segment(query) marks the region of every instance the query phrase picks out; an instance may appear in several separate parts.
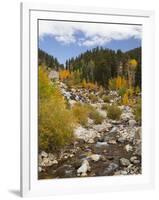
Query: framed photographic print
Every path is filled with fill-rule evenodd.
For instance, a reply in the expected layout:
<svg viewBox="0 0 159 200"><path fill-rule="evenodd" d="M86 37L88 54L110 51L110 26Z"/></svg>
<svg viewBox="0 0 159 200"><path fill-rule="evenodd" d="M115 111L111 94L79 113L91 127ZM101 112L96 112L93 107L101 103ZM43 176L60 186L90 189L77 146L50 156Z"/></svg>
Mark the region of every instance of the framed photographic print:
<svg viewBox="0 0 159 200"><path fill-rule="evenodd" d="M101 192L133 189L152 188L154 184L154 88L154 54L153 50L154 26L154 13L151 11L129 10L62 6L42 4L21 4L21 113L21 190L22 196L44 195Z"/></svg>

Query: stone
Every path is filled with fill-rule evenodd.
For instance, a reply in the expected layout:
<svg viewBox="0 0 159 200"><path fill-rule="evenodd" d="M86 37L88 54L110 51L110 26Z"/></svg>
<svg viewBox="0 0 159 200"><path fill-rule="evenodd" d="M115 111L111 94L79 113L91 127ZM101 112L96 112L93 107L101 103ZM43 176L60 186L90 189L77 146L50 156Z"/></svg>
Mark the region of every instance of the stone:
<svg viewBox="0 0 159 200"><path fill-rule="evenodd" d="M137 139L141 139L142 134L142 130L141 127L139 127L136 129L135 138Z"/></svg>
<svg viewBox="0 0 159 200"><path fill-rule="evenodd" d="M133 150L133 147L129 144L128 143L125 147L125 149L128 153L129 152Z"/></svg>
<svg viewBox="0 0 159 200"><path fill-rule="evenodd" d="M52 162L52 166L54 164L58 164L58 161L57 160L53 160Z"/></svg>
<svg viewBox="0 0 159 200"><path fill-rule="evenodd" d="M90 158L95 162L99 161L101 157L101 155L97 154L93 154L90 156L88 157Z"/></svg>
<svg viewBox="0 0 159 200"><path fill-rule="evenodd" d="M129 160L125 158L121 158L120 160L120 164L123 166L129 166L130 165L130 161Z"/></svg>
<svg viewBox="0 0 159 200"><path fill-rule="evenodd" d="M56 158L55 155L54 156L51 152L50 154L49 152L48 157L50 160L54 160Z"/></svg>
<svg viewBox="0 0 159 200"><path fill-rule="evenodd" d="M93 144L94 142L94 140L92 138L87 141L89 144Z"/></svg>
<svg viewBox="0 0 159 200"><path fill-rule="evenodd" d="M136 121L134 119L130 119L132 120L129 120L129 125L132 129L136 124Z"/></svg>
<svg viewBox="0 0 159 200"><path fill-rule="evenodd" d="M41 152L41 157L45 158L48 157L48 154L44 151Z"/></svg>
<svg viewBox="0 0 159 200"><path fill-rule="evenodd" d="M91 126L94 122L92 119L88 118L88 126Z"/></svg>
<svg viewBox="0 0 159 200"><path fill-rule="evenodd" d="M121 137L120 137L116 140L120 143L124 143L125 142L125 138Z"/></svg>
<svg viewBox="0 0 159 200"><path fill-rule="evenodd" d="M109 139L108 144L117 144L116 140L110 140Z"/></svg>
<svg viewBox="0 0 159 200"><path fill-rule="evenodd" d="M127 171L121 170L120 173L122 175L127 175L128 174Z"/></svg>
<svg viewBox="0 0 159 200"><path fill-rule="evenodd" d="M99 132L103 132L107 131L107 128L104 123L96 125L95 124L92 128L96 131Z"/></svg>
<svg viewBox="0 0 159 200"><path fill-rule="evenodd" d="M62 178L62 177L66 178L69 177L73 177L74 169L71 165L63 165L58 168L57 169L55 175L58 177Z"/></svg>
<svg viewBox="0 0 159 200"><path fill-rule="evenodd" d="M113 173L113 172L119 168L119 166L115 163L110 163L106 169L104 171L103 175L109 175Z"/></svg>
<svg viewBox="0 0 159 200"><path fill-rule="evenodd" d="M69 103L72 108L76 102L75 100L69 100Z"/></svg>
<svg viewBox="0 0 159 200"><path fill-rule="evenodd" d="M113 127L110 131L109 133L117 133L118 129L117 127Z"/></svg>
<svg viewBox="0 0 159 200"><path fill-rule="evenodd" d="M122 121L126 121L125 122L129 120L134 118L134 115L130 112L126 113L122 113L120 117Z"/></svg>
<svg viewBox="0 0 159 200"><path fill-rule="evenodd" d="M106 142L97 142L95 146L98 147L103 147L108 146L108 143Z"/></svg>
<svg viewBox="0 0 159 200"><path fill-rule="evenodd" d="M91 139L95 139L93 138L98 137L100 136L99 133L98 133L93 129L88 129L84 128L81 126L77 127L74 131L75 137L79 139L83 139L86 143L87 142Z"/></svg>
<svg viewBox="0 0 159 200"><path fill-rule="evenodd" d="M91 169L89 163L86 159L82 162L82 164L77 170L77 174L80 174L82 176L87 176L87 171L91 171L89 170Z"/></svg>
<svg viewBox="0 0 159 200"><path fill-rule="evenodd" d="M140 163L140 159L139 161L138 158L135 156L134 156L130 158L130 160L133 164L137 164Z"/></svg>

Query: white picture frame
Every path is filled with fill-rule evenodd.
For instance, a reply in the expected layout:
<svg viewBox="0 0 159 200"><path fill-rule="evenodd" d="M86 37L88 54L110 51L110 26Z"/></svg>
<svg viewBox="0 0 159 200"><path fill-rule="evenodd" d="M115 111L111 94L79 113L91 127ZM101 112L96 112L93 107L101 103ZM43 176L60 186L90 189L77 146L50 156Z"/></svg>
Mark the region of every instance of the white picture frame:
<svg viewBox="0 0 159 200"><path fill-rule="evenodd" d="M113 9L90 7L76 7L64 5L63 6L42 4L22 3L21 6L21 196L37 196L61 194L68 194L89 193L113 191L142 189L154 187L155 170L154 169L155 164L154 156L155 147L154 134L154 53L154 11L132 10ZM117 23L140 24L143 26L142 44L142 88L143 92L142 97L143 100L142 105L142 120L143 133L142 144L142 162L143 170L142 175L136 176L94 177L90 178L86 178L46 180L38 180L37 177L38 164L37 157L38 153L37 138L37 97L38 93L37 86L37 44L37 23L38 19L48 19L67 20L94 21Z"/></svg>

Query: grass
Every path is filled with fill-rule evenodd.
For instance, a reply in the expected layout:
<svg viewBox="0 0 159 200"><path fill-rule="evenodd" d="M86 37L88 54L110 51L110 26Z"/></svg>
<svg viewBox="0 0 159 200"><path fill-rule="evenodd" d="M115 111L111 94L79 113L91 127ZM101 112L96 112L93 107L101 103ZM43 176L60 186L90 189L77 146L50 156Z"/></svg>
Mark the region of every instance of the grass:
<svg viewBox="0 0 159 200"><path fill-rule="evenodd" d="M72 110L73 114L77 121L79 123L83 126L87 126L88 121L88 117L93 120L95 124L100 124L104 120L103 116L101 116L99 112L92 106L88 104L83 104L77 103L73 106Z"/></svg>
<svg viewBox="0 0 159 200"><path fill-rule="evenodd" d="M97 96L93 94L89 94L88 97L91 101L93 103L97 102L98 101L98 97Z"/></svg>
<svg viewBox="0 0 159 200"><path fill-rule="evenodd" d="M108 118L112 119L113 120L119 120L122 112L120 108L119 107L115 105L110 105L112 106L108 106L107 109L107 114Z"/></svg>
<svg viewBox="0 0 159 200"><path fill-rule="evenodd" d="M88 121L88 116L89 112L87 107L86 106L81 104L82 103L76 103L73 107L72 109L73 115L77 122L78 124L79 122L82 126L86 126Z"/></svg>
<svg viewBox="0 0 159 200"><path fill-rule="evenodd" d="M108 95L104 95L103 94L102 99L105 103L109 103L110 101L110 97Z"/></svg>

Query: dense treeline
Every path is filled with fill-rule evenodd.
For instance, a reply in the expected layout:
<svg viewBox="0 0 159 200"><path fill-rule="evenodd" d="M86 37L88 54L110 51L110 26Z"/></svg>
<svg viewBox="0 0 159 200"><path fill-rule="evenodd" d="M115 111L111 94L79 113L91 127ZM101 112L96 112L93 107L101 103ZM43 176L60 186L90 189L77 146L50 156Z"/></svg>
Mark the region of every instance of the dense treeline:
<svg viewBox="0 0 159 200"><path fill-rule="evenodd" d="M81 78L86 80L86 82L93 82L93 83L97 82L97 84L107 87L109 79L111 79L118 76L122 76L128 79L129 74L133 72L135 78L134 82L134 86L138 86L141 87L141 47L125 52L125 53L120 50L116 51L111 50L109 49L105 49L101 47L97 47L91 50L88 50L84 53L80 54L77 58L72 58L66 61L66 69L70 71L79 71ZM136 60L136 65L134 69L130 71L130 67L132 69L130 60L132 60L132 59Z"/></svg>
<svg viewBox="0 0 159 200"><path fill-rule="evenodd" d="M64 67L64 66L58 62L57 58L54 57L50 55L44 51L40 49L38 49L38 62L39 66L42 65L44 65L48 67L49 68L57 70L65 68Z"/></svg>

